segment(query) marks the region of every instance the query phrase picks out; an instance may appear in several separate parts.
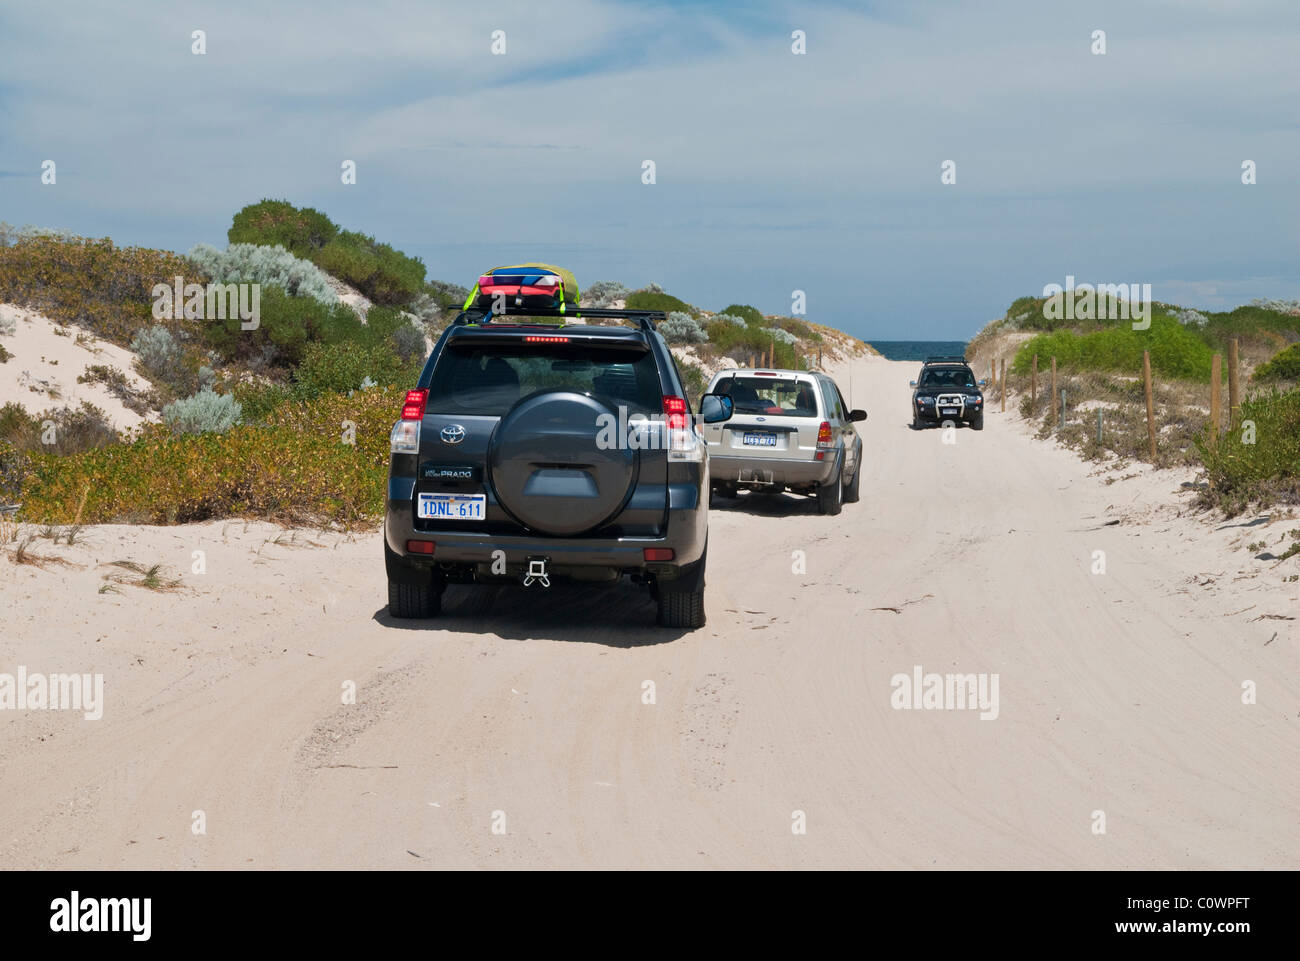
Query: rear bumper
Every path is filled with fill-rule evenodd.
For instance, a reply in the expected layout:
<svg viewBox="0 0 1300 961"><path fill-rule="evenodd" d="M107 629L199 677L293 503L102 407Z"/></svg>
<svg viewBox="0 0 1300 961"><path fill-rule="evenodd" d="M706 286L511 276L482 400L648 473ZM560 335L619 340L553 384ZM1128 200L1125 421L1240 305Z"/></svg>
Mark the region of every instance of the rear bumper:
<svg viewBox="0 0 1300 961"><path fill-rule="evenodd" d="M714 486L725 483L766 485L770 484L793 485L828 483L832 478L840 455L835 451L827 451L824 460L800 460L764 457L744 456L737 457L710 453L711 481Z"/></svg>
<svg viewBox="0 0 1300 961"><path fill-rule="evenodd" d="M480 568L485 572L504 561L507 576L526 570L530 559L547 558L554 572L563 575L566 569L630 573L640 572L670 578L702 557L707 537L707 502L702 495L702 485L670 485L668 519L664 534L657 536L565 537L523 533L510 535L480 531L418 530L414 527L412 505L415 480L408 478L390 478L385 514L384 533L388 550L407 565L427 568L448 565ZM648 548L670 549L675 553L672 561L646 561L643 552ZM435 542L433 555L408 551L408 541Z"/></svg>

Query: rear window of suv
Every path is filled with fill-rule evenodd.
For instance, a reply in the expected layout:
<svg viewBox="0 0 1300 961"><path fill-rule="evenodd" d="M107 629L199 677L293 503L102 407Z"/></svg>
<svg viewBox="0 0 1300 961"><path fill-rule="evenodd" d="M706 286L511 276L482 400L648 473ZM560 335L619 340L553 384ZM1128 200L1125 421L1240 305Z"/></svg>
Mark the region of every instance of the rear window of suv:
<svg viewBox="0 0 1300 961"><path fill-rule="evenodd" d="M654 414L662 409L658 371L652 354L587 345L499 345L448 346L436 362L430 382L427 408L430 412L502 416L522 397L544 390L565 390L593 395L612 408L625 407L631 412Z"/></svg>
<svg viewBox="0 0 1300 961"><path fill-rule="evenodd" d="M797 379L755 376L734 376L721 379L714 387L714 393L731 396L736 413L813 418L817 416L817 403L814 385L808 381Z"/></svg>

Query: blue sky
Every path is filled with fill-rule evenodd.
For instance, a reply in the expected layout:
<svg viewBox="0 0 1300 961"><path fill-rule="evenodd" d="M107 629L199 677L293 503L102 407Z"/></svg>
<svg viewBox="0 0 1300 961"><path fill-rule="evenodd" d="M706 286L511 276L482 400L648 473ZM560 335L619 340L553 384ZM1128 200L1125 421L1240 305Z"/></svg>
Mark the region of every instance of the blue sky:
<svg viewBox="0 0 1300 961"><path fill-rule="evenodd" d="M222 245L233 212L266 196L311 206L424 259L431 276L468 284L482 269L524 259L566 264L582 282L613 278L635 287L654 280L687 301L715 309L740 300L768 312L789 312L793 289L807 291L808 316L871 340L966 338L1016 298L1054 282L1151 283L1155 299L1220 310L1259 297L1300 298L1300 3L1179 0L768 4L559 1L551 3L138 3L126 6L73 2L0 8L0 219L184 251L200 241ZM58 184L40 184L43 160L56 160ZM357 162L358 184L340 183L342 160ZM206 30L207 55L191 54L192 30ZM1241 162L1257 163L1258 184L1241 185ZM957 184L940 184L942 161L957 162ZM493 30L506 31L506 55L489 53ZM790 33L806 31L807 54L792 55ZM1106 30L1107 54L1091 54L1091 33ZM657 183L641 184L644 159L655 160Z"/></svg>

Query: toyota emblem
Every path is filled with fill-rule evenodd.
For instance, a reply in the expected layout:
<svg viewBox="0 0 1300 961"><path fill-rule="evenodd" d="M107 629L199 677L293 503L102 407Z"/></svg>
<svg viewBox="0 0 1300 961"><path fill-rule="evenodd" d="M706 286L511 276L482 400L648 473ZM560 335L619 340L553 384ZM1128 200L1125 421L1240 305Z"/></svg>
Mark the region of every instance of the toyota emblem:
<svg viewBox="0 0 1300 961"><path fill-rule="evenodd" d="M464 427L458 424L451 424L442 428L440 435L442 441L447 444L457 444L463 441L466 435Z"/></svg>

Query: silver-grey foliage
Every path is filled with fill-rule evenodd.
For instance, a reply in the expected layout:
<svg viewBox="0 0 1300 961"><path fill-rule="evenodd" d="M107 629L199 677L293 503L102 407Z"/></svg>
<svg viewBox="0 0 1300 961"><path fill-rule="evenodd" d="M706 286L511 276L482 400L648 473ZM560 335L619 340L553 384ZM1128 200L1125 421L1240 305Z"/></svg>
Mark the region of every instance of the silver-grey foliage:
<svg viewBox="0 0 1300 961"><path fill-rule="evenodd" d="M675 344L704 343L708 340L707 334L695 319L685 312L675 311L669 313L666 319L658 325L657 329L667 342Z"/></svg>
<svg viewBox="0 0 1300 961"><path fill-rule="evenodd" d="M418 356L423 356L427 349L427 345L424 332L414 324L410 323L395 329L392 336L396 353L403 361L408 363Z"/></svg>
<svg viewBox="0 0 1300 961"><path fill-rule="evenodd" d="M207 244L197 244L186 256L194 265L218 283L243 283L279 286L292 295L310 297L324 304L331 305L338 302L338 296L331 285L328 275L309 261L296 257L281 245L267 246L243 243L230 245L224 252Z"/></svg>
<svg viewBox="0 0 1300 961"><path fill-rule="evenodd" d="M616 300L625 300L630 292L623 284L613 281L598 281L582 289L581 305L587 307L598 308L611 307Z"/></svg>
<svg viewBox="0 0 1300 961"><path fill-rule="evenodd" d="M131 342L130 347L146 370L166 381L172 381L180 370L182 354L181 346L173 334L166 328L155 325L136 332Z"/></svg>
<svg viewBox="0 0 1300 961"><path fill-rule="evenodd" d="M241 421L242 406L231 395L219 395L209 389L205 389L190 397L172 402L162 409L162 420L178 433L225 432Z"/></svg>

